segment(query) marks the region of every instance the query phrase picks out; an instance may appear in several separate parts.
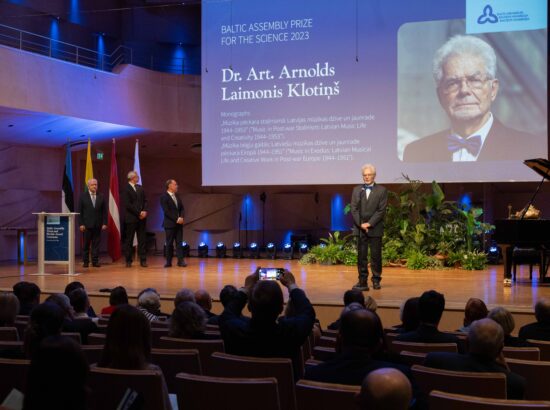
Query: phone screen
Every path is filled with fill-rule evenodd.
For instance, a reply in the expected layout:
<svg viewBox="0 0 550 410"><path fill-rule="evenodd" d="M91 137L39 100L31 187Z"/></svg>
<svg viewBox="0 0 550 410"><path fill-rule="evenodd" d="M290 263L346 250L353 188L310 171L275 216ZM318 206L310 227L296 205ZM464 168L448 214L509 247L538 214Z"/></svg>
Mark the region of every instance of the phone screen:
<svg viewBox="0 0 550 410"><path fill-rule="evenodd" d="M283 271L282 269L278 268L260 268L259 275L259 279L262 280L279 280L280 277Z"/></svg>

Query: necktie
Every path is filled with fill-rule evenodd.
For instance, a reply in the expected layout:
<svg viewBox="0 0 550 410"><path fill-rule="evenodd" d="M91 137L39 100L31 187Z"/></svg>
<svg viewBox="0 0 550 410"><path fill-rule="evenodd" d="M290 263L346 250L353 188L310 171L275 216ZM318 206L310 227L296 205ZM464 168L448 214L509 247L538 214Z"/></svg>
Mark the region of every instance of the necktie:
<svg viewBox="0 0 550 410"><path fill-rule="evenodd" d="M450 152L455 152L461 149L466 149L472 156L477 156L481 147L481 136L477 135L472 136L466 139L454 134L453 134L448 137L448 148Z"/></svg>
<svg viewBox="0 0 550 410"><path fill-rule="evenodd" d="M365 183L364 187L366 194L366 198L368 199L370 194L372 190L374 185L366 185Z"/></svg>
<svg viewBox="0 0 550 410"><path fill-rule="evenodd" d="M91 194L91 198L94 209L95 208L96 202L96 196L95 194Z"/></svg>
<svg viewBox="0 0 550 410"><path fill-rule="evenodd" d="M170 194L175 205L176 205L176 209L178 206L177 200L174 194Z"/></svg>

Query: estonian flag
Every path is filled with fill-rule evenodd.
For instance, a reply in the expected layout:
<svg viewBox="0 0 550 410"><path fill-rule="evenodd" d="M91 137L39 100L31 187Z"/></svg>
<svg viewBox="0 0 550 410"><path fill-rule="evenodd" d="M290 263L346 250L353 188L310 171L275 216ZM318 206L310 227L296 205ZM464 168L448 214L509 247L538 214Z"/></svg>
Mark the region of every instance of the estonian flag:
<svg viewBox="0 0 550 410"><path fill-rule="evenodd" d="M74 212L74 199L73 188L72 167L71 152L70 147L70 143L66 143L66 157L63 176L62 187L62 209L61 207L63 213Z"/></svg>

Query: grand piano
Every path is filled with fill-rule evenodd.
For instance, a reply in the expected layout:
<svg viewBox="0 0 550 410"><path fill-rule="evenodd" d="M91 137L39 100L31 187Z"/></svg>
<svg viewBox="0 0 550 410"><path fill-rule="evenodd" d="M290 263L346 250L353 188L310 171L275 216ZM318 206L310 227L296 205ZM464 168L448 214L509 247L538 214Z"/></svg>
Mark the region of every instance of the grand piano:
<svg viewBox="0 0 550 410"><path fill-rule="evenodd" d="M545 180L550 178L550 161L543 159L533 159L524 161L524 163L542 176L542 180L526 208L520 218L516 219L495 220L495 230L493 238L502 248L504 261L504 283L507 287L511 285L512 252L514 247L531 248L535 248L544 254L550 249L550 219L524 219L525 213L534 200ZM545 266L541 266L541 271L545 272L550 261L544 257L542 259Z"/></svg>

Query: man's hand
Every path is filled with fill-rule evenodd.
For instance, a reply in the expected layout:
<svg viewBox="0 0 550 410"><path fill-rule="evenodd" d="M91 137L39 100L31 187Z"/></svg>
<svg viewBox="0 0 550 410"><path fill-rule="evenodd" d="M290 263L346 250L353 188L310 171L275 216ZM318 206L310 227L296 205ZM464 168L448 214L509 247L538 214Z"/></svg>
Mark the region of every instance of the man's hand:
<svg viewBox="0 0 550 410"><path fill-rule="evenodd" d="M294 275L289 271L285 269L283 274L281 275L280 280L281 284L288 288L292 285L295 285L296 283Z"/></svg>
<svg viewBox="0 0 550 410"><path fill-rule="evenodd" d="M175 222L178 224L183 224L184 220L183 217L178 217L177 221Z"/></svg>
<svg viewBox="0 0 550 410"><path fill-rule="evenodd" d="M139 219L145 219L147 216L147 212L145 211L141 211L139 215Z"/></svg>
<svg viewBox="0 0 550 410"><path fill-rule="evenodd" d="M362 223L361 225L361 229L362 229L368 232L368 229L372 226L368 223Z"/></svg>
<svg viewBox="0 0 550 410"><path fill-rule="evenodd" d="M107 230L108 226L106 225L102 225L101 229L103 230Z"/></svg>
<svg viewBox="0 0 550 410"><path fill-rule="evenodd" d="M248 293L257 282L258 282L259 278L259 273L260 267L258 267L255 272L247 276L245 280L244 287Z"/></svg>
<svg viewBox="0 0 550 410"><path fill-rule="evenodd" d="M79 229L80 229L81 232L84 232L86 230L85 225L80 225Z"/></svg>

